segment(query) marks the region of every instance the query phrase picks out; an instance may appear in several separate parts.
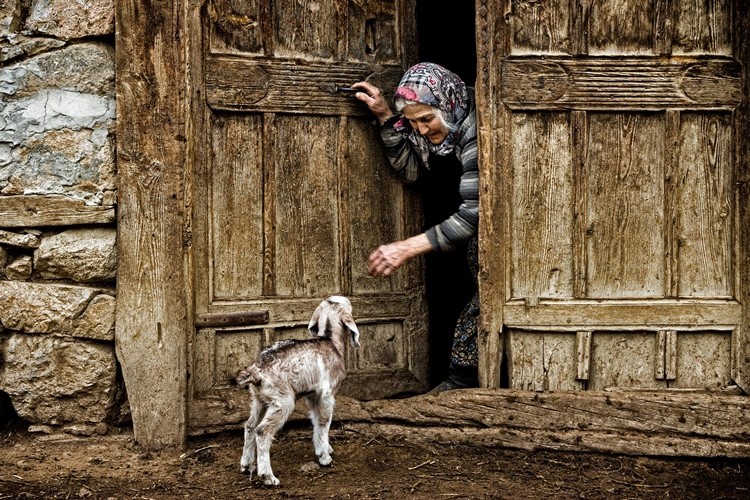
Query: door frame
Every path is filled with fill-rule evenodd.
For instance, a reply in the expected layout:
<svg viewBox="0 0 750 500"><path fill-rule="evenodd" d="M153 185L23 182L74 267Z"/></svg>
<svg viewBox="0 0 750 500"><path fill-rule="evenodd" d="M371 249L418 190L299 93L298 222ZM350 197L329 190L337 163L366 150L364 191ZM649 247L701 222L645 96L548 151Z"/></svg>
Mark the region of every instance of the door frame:
<svg viewBox="0 0 750 500"><path fill-rule="evenodd" d="M186 442L188 331L192 328L189 262L191 234L189 224L190 189L188 176L191 169L188 147L190 106L186 63L188 46L185 42L188 1L164 0L158 12L152 12L154 4L141 0L115 2L116 36L117 156L118 175L117 236L117 303L115 345L127 390L136 442L145 447L155 449L173 446L184 447Z"/></svg>
<svg viewBox="0 0 750 500"><path fill-rule="evenodd" d="M191 232L190 221L191 191L191 101L193 97L187 66L189 51L197 49L185 41L193 3L186 0L164 0L158 13L149 12L153 4L142 0L116 1L116 91L117 95L118 235L117 309L115 338L117 354L127 387L136 442L150 449L186 445L189 333L193 326L190 263ZM479 292L483 310L480 320L480 380L483 387L499 387L503 346L503 305L505 300L506 266L502 237L508 220L502 202L502 184L494 182L494 158L506 159L509 152L498 147L504 142L492 140L495 134L507 134L507 112L502 104L497 105L491 93L500 86L499 62L508 49L502 36L504 14L510 14L511 0L476 0L478 133L482 216L479 229ZM743 102L734 112L737 217L735 230L743 244L734 248L738 297L742 297L742 318L735 356L739 385L750 389L750 205L741 202L750 198L750 85L747 68L742 75ZM735 53L745 69L750 63L750 18L735 14Z"/></svg>
<svg viewBox="0 0 750 500"><path fill-rule="evenodd" d="M117 132L117 157L119 172L118 201L118 302L115 333L116 350L127 389L136 442L150 448L185 445L188 432L190 392L190 373L195 321L192 243L193 236L192 219L193 174L196 158L194 141L197 114L192 103L206 98L194 82L201 78L189 64L191 57L203 50L200 37L190 36L191 27L199 25L205 2L201 0L166 0L155 13L153 5L142 0L116 2L116 92L118 101ZM417 47L409 47L406 53L414 55Z"/></svg>

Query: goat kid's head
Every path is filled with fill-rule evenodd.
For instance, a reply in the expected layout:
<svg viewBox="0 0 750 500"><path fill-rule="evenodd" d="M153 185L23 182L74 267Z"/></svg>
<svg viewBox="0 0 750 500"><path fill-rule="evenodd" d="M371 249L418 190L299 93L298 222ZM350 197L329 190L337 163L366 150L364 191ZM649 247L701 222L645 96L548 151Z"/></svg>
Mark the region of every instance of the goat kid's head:
<svg viewBox="0 0 750 500"><path fill-rule="evenodd" d="M351 337L351 344L355 347L359 347L359 332L352 315L352 307L350 302L346 297L340 296L330 296L321 302L314 312L310 321L308 328L312 336L319 337L329 337L333 334L333 329L340 327L333 322L339 322L341 327L345 327L350 331Z"/></svg>

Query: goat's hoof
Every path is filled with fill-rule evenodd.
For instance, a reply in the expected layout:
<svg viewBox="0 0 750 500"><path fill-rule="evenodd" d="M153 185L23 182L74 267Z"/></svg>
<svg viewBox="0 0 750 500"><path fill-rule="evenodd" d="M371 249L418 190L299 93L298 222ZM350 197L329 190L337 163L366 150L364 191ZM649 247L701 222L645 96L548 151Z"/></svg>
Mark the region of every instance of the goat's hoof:
<svg viewBox="0 0 750 500"><path fill-rule="evenodd" d="M280 485L280 481L272 474L270 475L262 476L261 478L266 486L271 486L276 487Z"/></svg>
<svg viewBox="0 0 750 500"><path fill-rule="evenodd" d="M329 466L332 462L332 457L327 454L319 457L319 461L320 465L325 466Z"/></svg>
<svg viewBox="0 0 750 500"><path fill-rule="evenodd" d="M241 463L241 467L240 469L241 473L250 475L254 472L255 468L248 465L242 465Z"/></svg>

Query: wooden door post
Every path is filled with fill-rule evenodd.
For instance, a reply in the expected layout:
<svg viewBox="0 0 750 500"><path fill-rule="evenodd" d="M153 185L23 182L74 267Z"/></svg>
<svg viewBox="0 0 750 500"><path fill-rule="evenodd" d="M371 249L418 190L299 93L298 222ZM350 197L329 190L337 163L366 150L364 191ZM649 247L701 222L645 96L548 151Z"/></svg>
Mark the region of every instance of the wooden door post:
<svg viewBox="0 0 750 500"><path fill-rule="evenodd" d="M116 53L118 200L118 251L116 349L127 389L136 441L149 449L184 445L186 436L186 349L189 324L184 267L187 246L184 189L186 166L186 123L183 4L181 0L171 0L155 3L138 0L116 1Z"/></svg>

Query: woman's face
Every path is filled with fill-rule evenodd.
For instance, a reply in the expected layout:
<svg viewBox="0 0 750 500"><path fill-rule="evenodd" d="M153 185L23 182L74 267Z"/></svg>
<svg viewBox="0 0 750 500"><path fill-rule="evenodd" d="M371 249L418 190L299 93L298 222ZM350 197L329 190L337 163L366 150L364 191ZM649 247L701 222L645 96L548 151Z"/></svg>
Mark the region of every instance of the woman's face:
<svg viewBox="0 0 750 500"><path fill-rule="evenodd" d="M440 144L444 141L448 134L448 129L444 126L432 107L424 104L414 104L403 107L402 112L405 118L408 119L413 129L417 131L428 139L433 144Z"/></svg>

